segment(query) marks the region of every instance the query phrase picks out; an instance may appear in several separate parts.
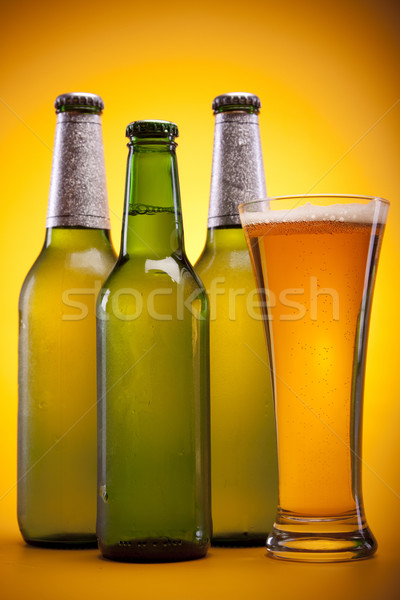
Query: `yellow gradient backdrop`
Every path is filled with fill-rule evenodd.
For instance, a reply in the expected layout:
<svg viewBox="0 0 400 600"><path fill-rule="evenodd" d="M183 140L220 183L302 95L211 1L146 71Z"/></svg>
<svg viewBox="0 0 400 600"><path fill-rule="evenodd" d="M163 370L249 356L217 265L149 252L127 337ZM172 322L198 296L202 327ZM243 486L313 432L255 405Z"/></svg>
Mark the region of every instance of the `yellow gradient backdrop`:
<svg viewBox="0 0 400 600"><path fill-rule="evenodd" d="M400 535L400 452L399 351L400 184L400 79L400 9L398 0L308 0L204 2L173 1L129 2L123 0L65 3L22 0L1 5L0 40L1 282L1 301L0 526L0 590L6 590L5 598L95 598L131 586L131 597L181 599L263 597L300 598L335 597L400 598L398 542ZM58 553L24 548L16 527L17 300L22 281L43 243L55 123L53 100L58 94L71 91L87 91L100 94L106 103L103 125L113 241L119 247L126 159L125 127L132 119L157 118L178 122L180 134L178 151L187 253L193 261L199 256L205 237L212 153L213 121L210 104L215 95L230 91L248 91L258 94L263 102L260 123L268 191L272 195L327 192L379 195L392 201L377 279L370 333L366 383L364 435L364 494L368 520L379 542L378 555L370 561L353 565L292 565L265 559L263 550L212 551L209 559L188 565L139 568L100 562L95 553Z"/></svg>

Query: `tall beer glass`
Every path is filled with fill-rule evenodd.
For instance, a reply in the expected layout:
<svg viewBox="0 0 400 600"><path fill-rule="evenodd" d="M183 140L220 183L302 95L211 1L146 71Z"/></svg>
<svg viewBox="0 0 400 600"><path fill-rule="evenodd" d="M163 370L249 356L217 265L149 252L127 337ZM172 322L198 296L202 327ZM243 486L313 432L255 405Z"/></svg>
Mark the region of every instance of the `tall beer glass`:
<svg viewBox="0 0 400 600"><path fill-rule="evenodd" d="M353 196L318 196L272 198L242 204L240 210L260 296L271 364L277 429L279 476L279 503L274 527L267 541L267 548L273 557L305 561L338 561L365 558L375 552L377 545L365 519L361 486L361 427L365 358L371 302L377 263L389 205L384 199Z"/></svg>

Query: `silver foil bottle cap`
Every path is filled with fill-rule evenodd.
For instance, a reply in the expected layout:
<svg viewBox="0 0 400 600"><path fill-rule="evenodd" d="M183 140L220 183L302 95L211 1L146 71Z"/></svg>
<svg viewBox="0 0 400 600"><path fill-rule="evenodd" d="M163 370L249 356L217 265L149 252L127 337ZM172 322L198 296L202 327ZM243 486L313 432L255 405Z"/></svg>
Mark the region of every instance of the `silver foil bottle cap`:
<svg viewBox="0 0 400 600"><path fill-rule="evenodd" d="M95 94L89 93L74 92L70 93L62 94L57 97L54 104L57 113L63 110L72 110L82 108L89 108L96 109L100 112L104 110L104 103L101 97Z"/></svg>
<svg viewBox="0 0 400 600"><path fill-rule="evenodd" d="M57 113L57 120L49 200L46 227L77 227L103 229L109 229L110 225L106 184L101 119L101 112L105 106L102 99L94 94L71 93L58 96L55 102Z"/></svg>
<svg viewBox="0 0 400 600"><path fill-rule="evenodd" d="M232 92L217 96L213 101L212 106L214 113L220 112L224 110L237 110L249 108L257 115L261 107L261 102L258 96L244 92Z"/></svg>
<svg viewBox="0 0 400 600"><path fill-rule="evenodd" d="M237 92L218 96L213 101L215 121L213 160L208 221L208 227L240 227L239 204L247 201L266 197L266 190L261 143L258 120L258 114L261 104L260 100L257 95Z"/></svg>

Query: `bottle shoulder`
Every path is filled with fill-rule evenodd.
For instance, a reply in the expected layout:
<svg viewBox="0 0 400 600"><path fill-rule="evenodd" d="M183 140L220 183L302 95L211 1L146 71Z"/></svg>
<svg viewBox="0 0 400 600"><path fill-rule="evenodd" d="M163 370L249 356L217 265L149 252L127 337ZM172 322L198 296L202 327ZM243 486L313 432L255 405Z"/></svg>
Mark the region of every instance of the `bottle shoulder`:
<svg viewBox="0 0 400 600"><path fill-rule="evenodd" d="M46 294L58 290L63 290L69 288L87 287L98 281L102 283L109 273L116 261L116 255L110 243L96 247L91 246L76 248L71 247L65 248L49 245L43 247L39 255L28 272L23 282L20 294L20 307L33 295L42 294L45 299Z"/></svg>
<svg viewBox="0 0 400 600"><path fill-rule="evenodd" d="M28 273L37 274L41 271L46 271L47 269L56 267L66 271L90 271L94 272L108 270L116 263L116 255L111 245L108 246L100 247L90 246L78 248L60 248L49 246L43 248Z"/></svg>
<svg viewBox="0 0 400 600"><path fill-rule="evenodd" d="M34 262L28 271L23 281L19 295L19 299L20 309L25 297L29 295L32 290L32 288L40 277L42 269L42 265L46 260L46 248L42 248L41 252L39 254Z"/></svg>
<svg viewBox="0 0 400 600"><path fill-rule="evenodd" d="M120 258L102 287L97 298L97 315L100 320L113 316L113 321L127 318L126 314L135 313L134 322L140 316L142 321L152 317L152 307L163 307L159 313L168 314L169 321L176 315L185 315L185 320L190 319L190 307L194 307L194 313L202 314L202 319L207 320L209 308L208 299L204 286L186 258L172 255L164 258L155 260L141 256L125 257Z"/></svg>
<svg viewBox="0 0 400 600"><path fill-rule="evenodd" d="M161 283L173 286L185 284L189 284L204 291L204 286L186 256L172 255L157 259L147 257L143 255L125 256L119 257L115 265L104 284L103 288L111 291L117 291L126 286L133 285L139 287L142 285L146 287Z"/></svg>
<svg viewBox="0 0 400 600"><path fill-rule="evenodd" d="M195 265L195 270L204 282L211 277L223 274L226 276L238 277L239 273L245 274L252 273L251 261L246 244L240 244L236 246L232 244L227 245L207 244Z"/></svg>

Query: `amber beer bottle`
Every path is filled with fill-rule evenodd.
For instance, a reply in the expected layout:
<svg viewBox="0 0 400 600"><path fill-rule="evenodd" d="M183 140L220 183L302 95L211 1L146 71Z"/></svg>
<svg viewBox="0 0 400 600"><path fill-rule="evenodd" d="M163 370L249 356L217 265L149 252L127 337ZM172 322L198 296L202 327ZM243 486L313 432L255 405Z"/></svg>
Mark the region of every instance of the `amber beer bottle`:
<svg viewBox="0 0 400 600"><path fill-rule="evenodd" d="M19 398L18 421L18 521L23 538L30 544L59 547L87 546L96 545L96 351L95 298L102 284L115 262L115 255L110 242L108 204L106 191L101 121L103 102L99 95L73 93L59 96L55 102L57 121L49 202L44 246L22 285L19 303Z"/></svg>
<svg viewBox="0 0 400 600"><path fill-rule="evenodd" d="M245 93L230 93L214 98L215 134L207 239L203 252L196 266L196 271L204 283L210 300L211 428L213 543L227 545L263 545L274 520L277 502L277 472L276 443L270 375L260 312L257 308L257 294L245 239L240 223L238 205L245 201L266 196L266 191L258 119L260 101L257 96Z"/></svg>
<svg viewBox="0 0 400 600"><path fill-rule="evenodd" d="M209 326L208 301L203 286L186 257L184 247L175 140L178 134L176 125L166 121L137 121L128 125L129 149L124 216L120 257L98 297L99 494L97 530L100 550L105 558L124 561L176 561L200 558L206 554L211 536L209 437Z"/></svg>

